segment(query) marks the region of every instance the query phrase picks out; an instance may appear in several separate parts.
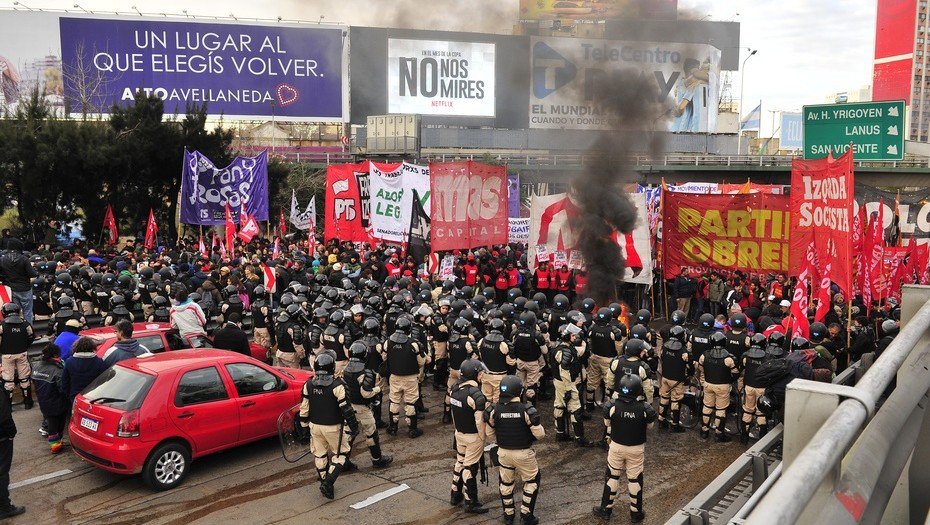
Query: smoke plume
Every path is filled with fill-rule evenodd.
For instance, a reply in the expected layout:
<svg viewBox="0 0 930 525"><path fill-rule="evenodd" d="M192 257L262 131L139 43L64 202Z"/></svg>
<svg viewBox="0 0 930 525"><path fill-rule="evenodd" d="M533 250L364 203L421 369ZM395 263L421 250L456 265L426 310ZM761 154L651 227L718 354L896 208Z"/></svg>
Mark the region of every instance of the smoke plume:
<svg viewBox="0 0 930 525"><path fill-rule="evenodd" d="M614 232L632 233L637 220L636 208L626 195L623 186L636 180L633 157L638 152L655 153L662 150L660 135L653 130L665 130L668 105L661 97L655 80L636 69L627 69L614 77L615 82L593 93L593 100L604 113L613 117L614 129L600 133L589 152L595 159L584 172L573 180L570 192L579 212L572 220L572 227L578 237L578 246L584 257L587 268L589 295L599 304L604 305L617 300L616 286L624 274L626 263ZM642 146L646 136L646 147Z"/></svg>

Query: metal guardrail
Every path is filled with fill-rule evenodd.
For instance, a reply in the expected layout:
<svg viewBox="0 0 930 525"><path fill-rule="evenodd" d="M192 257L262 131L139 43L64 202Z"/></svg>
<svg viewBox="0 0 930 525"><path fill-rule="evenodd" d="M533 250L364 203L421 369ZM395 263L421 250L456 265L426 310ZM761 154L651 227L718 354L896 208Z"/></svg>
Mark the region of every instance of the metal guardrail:
<svg viewBox="0 0 930 525"><path fill-rule="evenodd" d="M742 523L742 519L754 508L762 496L781 475L782 444L784 428L779 424L765 436L754 444L711 482L696 496L677 513L667 521L665 525L708 525L714 523ZM856 362L834 378L833 385L850 385L854 383L862 362Z"/></svg>

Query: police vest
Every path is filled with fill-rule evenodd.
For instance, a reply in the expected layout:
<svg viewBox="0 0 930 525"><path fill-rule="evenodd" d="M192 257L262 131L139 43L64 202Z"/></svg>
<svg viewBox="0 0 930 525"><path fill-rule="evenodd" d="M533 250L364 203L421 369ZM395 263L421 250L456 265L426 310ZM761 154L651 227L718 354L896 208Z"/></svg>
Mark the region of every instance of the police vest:
<svg viewBox="0 0 930 525"><path fill-rule="evenodd" d="M238 313L241 319L244 310L242 302L227 302L225 304L226 308L222 315L224 322L228 322L230 316L234 313Z"/></svg>
<svg viewBox="0 0 930 525"><path fill-rule="evenodd" d="M519 360L530 362L538 361L542 354L540 347L542 342L541 335L526 328L521 328L513 335L513 341L514 357Z"/></svg>
<svg viewBox="0 0 930 525"><path fill-rule="evenodd" d="M292 321L278 323L275 333L279 351L286 353L291 353L295 352L295 348L292 337L287 330L296 324Z"/></svg>
<svg viewBox="0 0 930 525"><path fill-rule="evenodd" d="M322 344L323 348L331 351L335 354L338 361L344 361L348 359L346 355L344 344L338 340L342 330L338 327L331 325L326 328L322 336Z"/></svg>
<svg viewBox="0 0 930 525"><path fill-rule="evenodd" d="M697 360L702 355L711 349L710 337L714 332L712 329L698 328L693 330L691 336L691 350Z"/></svg>
<svg viewBox="0 0 930 525"><path fill-rule="evenodd" d="M450 330L445 318L437 314L432 317L431 330L431 335L433 336L433 340L437 342L448 342L450 335ZM440 326L446 326L446 330L441 332Z"/></svg>
<svg viewBox="0 0 930 525"><path fill-rule="evenodd" d="M591 352L596 355L607 358L612 358L617 356L616 343L616 339L613 337L614 331L610 326L604 325L596 325L592 327L589 337Z"/></svg>
<svg viewBox="0 0 930 525"><path fill-rule="evenodd" d="M733 355L737 363L740 362L743 354L748 348L746 341L748 337L745 331L742 331L738 334L731 331L726 334L727 340L727 345L726 347L729 353Z"/></svg>
<svg viewBox="0 0 930 525"><path fill-rule="evenodd" d="M728 353L721 356L714 355L722 352L712 351L703 355L704 361L703 365L704 371L704 378L707 383L718 385L729 384L732 380L732 375L729 367L726 363L726 358L731 357Z"/></svg>
<svg viewBox="0 0 930 525"><path fill-rule="evenodd" d="M170 312L168 308L163 307L159 307L154 310L153 315L153 320L156 322L161 322L165 323L170 322Z"/></svg>
<svg viewBox="0 0 930 525"><path fill-rule="evenodd" d="M642 403L632 403L621 400L617 400L614 405L613 414L611 418L611 441L624 446L638 446L646 442L648 424L646 411Z"/></svg>
<svg viewBox="0 0 930 525"><path fill-rule="evenodd" d="M347 393L351 404L362 405L367 405L371 402L363 396L361 392L363 385L366 390L371 390L374 386L374 375L371 370L366 370L363 363L352 360L343 373L343 379L346 385Z"/></svg>
<svg viewBox="0 0 930 525"><path fill-rule="evenodd" d="M334 393L334 388L339 385L343 384L341 380L336 379L327 385L319 384L316 379L311 379L307 385L309 405L309 419L311 423L321 425L336 425L343 421L342 413L339 407L338 401Z"/></svg>
<svg viewBox="0 0 930 525"><path fill-rule="evenodd" d="M766 356L765 352L760 348L754 347L744 354L743 358L744 372L744 385L749 387L758 388L764 388L765 385L761 384L757 375L758 370Z"/></svg>
<svg viewBox="0 0 930 525"><path fill-rule="evenodd" d="M450 369L454 370L458 370L463 362L469 358L467 344L471 340L457 333L455 333L450 336L447 352L448 350L448 364Z"/></svg>
<svg viewBox="0 0 930 525"><path fill-rule="evenodd" d="M22 353L27 351L29 344L29 336L27 332L28 324L18 318L14 318L19 321L7 320L3 321L2 326L3 327L2 338L0 338L0 354L5 355L13 355Z"/></svg>
<svg viewBox="0 0 930 525"><path fill-rule="evenodd" d="M647 378L650 371L645 363L639 359L632 359L624 355L620 356L611 363L611 367L614 371L614 379L613 390L618 391L620 382L623 377L628 374L634 375L643 379Z"/></svg>
<svg viewBox="0 0 930 525"><path fill-rule="evenodd" d="M664 344L661 358L662 360L662 372L663 378L674 381L684 382L687 378L687 364L683 358L685 351L684 345L679 340L670 340Z"/></svg>
<svg viewBox="0 0 930 525"><path fill-rule="evenodd" d="M577 368L575 365L578 360L577 349L573 346L564 343L560 343L553 353L553 375L556 380L574 382L578 376L576 372Z"/></svg>
<svg viewBox="0 0 930 525"><path fill-rule="evenodd" d="M450 403L453 420L456 431L468 434L474 434L478 433L475 417L476 410L472 409L468 402L468 398L472 398L478 411L482 411L485 398L479 389L471 384L454 387L450 396Z"/></svg>
<svg viewBox="0 0 930 525"><path fill-rule="evenodd" d="M550 316L549 327L550 340L554 341L559 338L559 329L568 322L567 317L565 312L551 312Z"/></svg>
<svg viewBox="0 0 930 525"><path fill-rule="evenodd" d="M391 375L405 376L416 375L420 372L416 354L407 335L400 333L393 333L387 343L387 358Z"/></svg>
<svg viewBox="0 0 930 525"><path fill-rule="evenodd" d="M506 373L508 369L505 355L501 350L501 345L505 343L502 334L492 332L483 339L479 348L479 352L481 360L487 367L490 373Z"/></svg>
<svg viewBox="0 0 930 525"><path fill-rule="evenodd" d="M252 304L250 307L253 328L268 328L268 320L267 315L262 312L266 305L262 299Z"/></svg>
<svg viewBox="0 0 930 525"><path fill-rule="evenodd" d="M494 409L494 428L496 435L497 443L500 448L511 450L530 448L534 439L530 427L526 421L526 404L519 402L500 402Z"/></svg>

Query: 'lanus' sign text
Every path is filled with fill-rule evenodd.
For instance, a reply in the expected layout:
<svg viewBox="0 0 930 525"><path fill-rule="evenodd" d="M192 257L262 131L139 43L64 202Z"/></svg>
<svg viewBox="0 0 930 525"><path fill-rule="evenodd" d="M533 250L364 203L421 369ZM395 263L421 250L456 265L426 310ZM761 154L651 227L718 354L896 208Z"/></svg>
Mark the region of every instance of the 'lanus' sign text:
<svg viewBox="0 0 930 525"><path fill-rule="evenodd" d="M803 110L804 151L803 158L809 160L824 158L831 152L838 157L853 144L855 160L902 160L904 156L905 124L905 103L901 101L805 106Z"/></svg>

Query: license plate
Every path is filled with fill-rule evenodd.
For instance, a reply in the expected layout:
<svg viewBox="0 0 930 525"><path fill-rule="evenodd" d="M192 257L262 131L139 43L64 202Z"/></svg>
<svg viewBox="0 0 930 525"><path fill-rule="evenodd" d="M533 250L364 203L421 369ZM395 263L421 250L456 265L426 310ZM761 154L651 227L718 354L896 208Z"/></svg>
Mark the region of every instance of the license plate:
<svg viewBox="0 0 930 525"><path fill-rule="evenodd" d="M94 420L87 417L82 417L80 425L83 427L95 432L98 430L99 422Z"/></svg>

